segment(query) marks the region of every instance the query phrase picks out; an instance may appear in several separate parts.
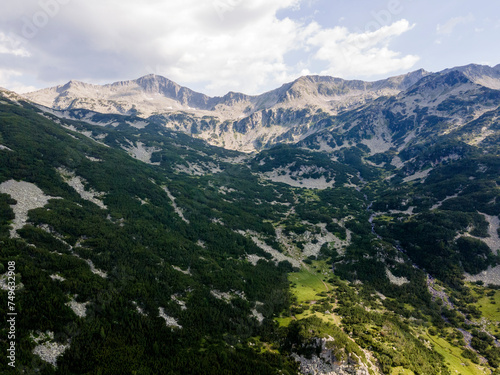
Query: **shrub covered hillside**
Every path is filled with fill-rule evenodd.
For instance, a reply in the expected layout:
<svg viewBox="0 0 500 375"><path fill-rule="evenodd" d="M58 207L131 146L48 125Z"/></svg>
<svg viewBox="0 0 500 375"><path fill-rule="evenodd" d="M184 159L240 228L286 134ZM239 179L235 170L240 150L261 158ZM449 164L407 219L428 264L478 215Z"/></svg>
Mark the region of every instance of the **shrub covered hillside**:
<svg viewBox="0 0 500 375"><path fill-rule="evenodd" d="M402 116L386 116L386 128L398 135L390 147L374 147L376 135L371 135L375 106L396 106L393 100L368 104L330 120L323 130L296 144L282 144L251 155L208 145L203 141L165 127L162 119L101 114L99 118L106 126L72 120L3 94L0 103L0 313L7 318L9 300L15 304L15 369L6 355L0 356L1 373L78 374L479 374L500 373L499 321L500 285L499 259L500 169L497 138L497 108L487 111L458 128L441 131L449 119L420 110L420 139L407 138L401 133L415 126ZM11 329L5 318L0 328L0 346L4 354L11 344L7 337ZM445 101L438 111L455 114L460 102ZM481 142L472 142L479 127L491 129ZM8 291L12 277L17 285ZM89 112L79 111L82 121ZM15 263L14 277L8 270Z"/></svg>

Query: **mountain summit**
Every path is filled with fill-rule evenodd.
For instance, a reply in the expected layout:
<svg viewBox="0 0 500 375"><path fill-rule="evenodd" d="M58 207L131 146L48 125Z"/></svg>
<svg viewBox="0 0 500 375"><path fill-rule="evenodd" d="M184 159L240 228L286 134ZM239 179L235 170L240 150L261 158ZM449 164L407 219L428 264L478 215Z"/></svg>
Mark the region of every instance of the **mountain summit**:
<svg viewBox="0 0 500 375"><path fill-rule="evenodd" d="M247 152L258 150L280 142L297 142L320 130L326 124L321 122L346 111L361 107L383 98L397 98L406 105L417 91L424 103L432 96L444 94L440 101L452 92L445 93L440 89L455 83L468 84L456 92L471 90L471 85L493 89L500 88L500 66L493 67L478 65L469 65L445 70L438 73L429 73L422 69L410 73L372 82L348 80L326 76L304 76L271 91L254 96L231 92L221 97L211 97L182 86L164 77L152 74L130 81L123 81L105 85L95 85L72 81L64 85L37 91L24 95L31 101L54 110L65 111L69 117L81 118L81 114L75 115L73 111L91 111L86 116L94 117L92 113L132 115L146 119L153 116L161 120L165 127L184 132L205 140L214 145ZM92 121L105 124L99 118Z"/></svg>
<svg viewBox="0 0 500 375"><path fill-rule="evenodd" d="M307 76L301 77L274 90L255 96L231 92L222 97L210 97L182 86L164 77L152 74L130 81L122 81L104 85L94 85L72 80L66 84L29 93L25 95L31 101L57 110L86 109L104 113L135 114L148 117L154 113L169 113L175 111L206 111L220 118L232 117L237 118L246 113L279 106L284 107L309 105L316 106L329 111L333 111L383 95L394 94L410 86L428 73L422 69L408 74L374 82L367 82L356 80L347 80L325 76Z"/></svg>

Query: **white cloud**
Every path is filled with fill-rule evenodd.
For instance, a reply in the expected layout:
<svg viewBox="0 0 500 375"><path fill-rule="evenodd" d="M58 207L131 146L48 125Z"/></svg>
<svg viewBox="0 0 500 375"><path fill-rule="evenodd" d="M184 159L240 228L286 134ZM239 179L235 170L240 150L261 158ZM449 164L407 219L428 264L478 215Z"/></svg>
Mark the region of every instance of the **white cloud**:
<svg viewBox="0 0 500 375"><path fill-rule="evenodd" d="M0 54L7 54L17 56L26 57L30 56L30 54L23 45L24 41L18 36L14 34L8 35L0 31Z"/></svg>
<svg viewBox="0 0 500 375"><path fill-rule="evenodd" d="M8 89L17 93L25 93L30 92L36 90L36 87L24 84L18 81L22 74L21 72L14 70L6 70L0 69L0 87L4 88L8 88Z"/></svg>
<svg viewBox="0 0 500 375"><path fill-rule="evenodd" d="M388 45L391 39L401 35L415 27L406 20L401 20L372 32L358 33L350 33L346 28L338 27L331 29L319 30L306 41L318 48L314 58L328 62L328 68L321 73L324 74L346 76L353 76L357 75L366 76L384 74L403 69L409 69L419 60L418 56L410 55L402 56L397 52L390 50Z"/></svg>
<svg viewBox="0 0 500 375"><path fill-rule="evenodd" d="M436 30L438 34L443 35L449 35L453 33L454 29L458 26L462 24L467 24L475 21L475 17L471 14L466 15L468 16L462 17L457 17L449 19L444 25L438 24Z"/></svg>
<svg viewBox="0 0 500 375"><path fill-rule="evenodd" d="M207 93L221 95L231 90L254 94L275 87L285 80L313 70L310 63L315 61L327 66L325 70L312 72L339 76L381 74L409 68L419 59L411 55L403 56L389 48L389 41L412 28L405 19L368 33L354 33L342 27L324 28L314 22L305 23L287 18L279 19L276 14L281 10L300 7L301 0L146 0L139 2L131 0L88 0L84 2L68 0L27 0L4 4L0 18L0 35L24 35L26 42L21 49L10 48L8 52L23 63L11 62L17 70L37 76L44 86L52 82L62 83L70 79L76 79L94 82L108 82L119 79L131 79L153 72ZM300 60L288 65L284 57L293 50L300 53ZM0 54L4 44L0 38ZM8 68L5 61L0 67Z"/></svg>

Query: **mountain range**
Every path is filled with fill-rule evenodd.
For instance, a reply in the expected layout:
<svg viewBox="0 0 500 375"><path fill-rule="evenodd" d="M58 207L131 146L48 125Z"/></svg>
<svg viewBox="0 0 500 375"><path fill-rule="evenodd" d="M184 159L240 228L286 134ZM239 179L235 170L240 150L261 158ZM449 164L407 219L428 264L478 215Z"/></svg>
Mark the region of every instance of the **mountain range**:
<svg viewBox="0 0 500 375"><path fill-rule="evenodd" d="M22 96L0 89L0 300L9 300L9 277L15 278L15 370L4 355L0 359L4 373L79 374L421 374L499 374L500 361L499 324L500 282L500 66L469 65L432 73L421 70L375 82L351 81L331 77L307 76L258 96L233 93L211 98L156 75L100 86L75 81ZM12 344L1 338L0 347L6 351ZM7 304L0 304L0 314L7 316ZM7 328L2 326L0 337L7 337Z"/></svg>
<svg viewBox="0 0 500 375"><path fill-rule="evenodd" d="M439 95L443 101L454 92L432 92L432 83L457 79L452 76L458 72L463 75L463 82L446 83L450 87L469 83L492 89L500 88L500 66L493 67L470 65L433 74L421 70L375 82L349 81L337 78L321 76L305 76L272 91L256 96L231 92L222 97L209 97L181 86L161 76L151 75L134 80L100 86L71 81L64 85L38 91L25 95L28 99L38 104L66 113L71 117L79 117L70 113L80 108L92 112L86 113L86 119L92 121L93 112L111 114L133 115L144 119L155 118L170 129L184 132L205 140L211 144L231 149L248 152L257 151L278 143L299 141L320 130L317 125L320 121L374 101L379 98L396 98L400 102L412 101L410 89L424 77L428 77L426 86L420 88L420 94L426 97ZM104 125L112 122L100 122Z"/></svg>

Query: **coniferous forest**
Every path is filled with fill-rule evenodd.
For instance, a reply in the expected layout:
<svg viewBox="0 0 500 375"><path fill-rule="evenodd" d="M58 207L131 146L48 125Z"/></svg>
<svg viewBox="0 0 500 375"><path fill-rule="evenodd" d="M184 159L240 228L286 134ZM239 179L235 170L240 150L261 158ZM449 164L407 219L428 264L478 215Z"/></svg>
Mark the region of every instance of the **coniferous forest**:
<svg viewBox="0 0 500 375"><path fill-rule="evenodd" d="M414 121L423 124L419 142L404 142L410 122L389 112L383 114L397 146L375 153L363 140L376 107L394 105L393 101L368 103L363 108L344 112L325 123L325 114L315 118L325 129L297 143L285 142L248 154L209 145L206 141L166 128L163 116L151 116L144 128L129 125L140 118L128 115L93 114L114 125L101 126L85 122L86 109L65 117L3 93L0 100L0 315L15 311L15 369L6 355L0 356L1 373L14 374L297 374L319 363L337 373L376 374L499 374L500 361L500 282L480 277L500 263L498 233L500 166L498 139L498 108L494 108L457 129L443 131L447 119L421 109ZM2 353L9 351L11 327L3 317L0 338ZM456 97L440 103L439 111L453 113L465 104ZM492 131L479 143L468 142L485 125ZM148 148L150 156L146 159L131 151ZM189 121L181 113L175 121ZM498 100L490 91L487 100ZM322 186L308 185L320 179Z"/></svg>

